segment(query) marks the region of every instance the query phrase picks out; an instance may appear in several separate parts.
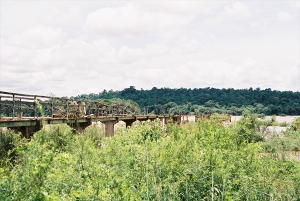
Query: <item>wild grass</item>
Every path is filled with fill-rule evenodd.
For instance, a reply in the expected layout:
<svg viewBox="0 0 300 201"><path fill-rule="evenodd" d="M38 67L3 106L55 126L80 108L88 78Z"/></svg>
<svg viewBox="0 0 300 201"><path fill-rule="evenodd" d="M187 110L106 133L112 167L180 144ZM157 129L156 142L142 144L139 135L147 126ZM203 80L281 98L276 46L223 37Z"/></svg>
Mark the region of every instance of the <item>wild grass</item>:
<svg viewBox="0 0 300 201"><path fill-rule="evenodd" d="M290 161L279 157L275 158L268 154L263 155L266 150L265 144L256 137L256 126L251 116L233 126L223 126L219 118L212 118L212 120L202 120L195 123L180 125L169 123L167 127L162 125L160 121L138 123L129 128L118 128L115 137L105 139L103 130L93 126L80 134L73 134L71 129L65 126L55 126L35 133L31 141L21 146L12 140L13 148L18 156L18 160L12 165L3 165L0 169L0 200L223 200L300 200L300 162ZM289 136L294 139L300 137L295 133ZM4 135L10 139L11 134L8 130ZM10 157L6 153L1 160Z"/></svg>

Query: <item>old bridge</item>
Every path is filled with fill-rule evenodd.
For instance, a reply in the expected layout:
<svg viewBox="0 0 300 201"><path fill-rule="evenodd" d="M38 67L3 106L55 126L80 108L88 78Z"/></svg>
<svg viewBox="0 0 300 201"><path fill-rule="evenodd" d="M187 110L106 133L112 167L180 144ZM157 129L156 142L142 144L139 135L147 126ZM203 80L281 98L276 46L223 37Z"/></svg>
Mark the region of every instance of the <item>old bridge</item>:
<svg viewBox="0 0 300 201"><path fill-rule="evenodd" d="M143 121L159 119L166 124L170 120L179 124L182 119L180 115L147 114L139 111L135 108L131 108L127 105L121 104L113 104L107 105L100 101L82 100L77 100L66 98L61 98L53 96L47 96L23 94L0 91L0 128L5 127L22 133L25 137L29 138L36 131L41 130L44 125L51 124L66 124L79 131L84 129L94 122L102 122L105 126L105 134L108 138L114 135L114 125L120 121L126 122L126 127L131 126L134 121Z"/></svg>

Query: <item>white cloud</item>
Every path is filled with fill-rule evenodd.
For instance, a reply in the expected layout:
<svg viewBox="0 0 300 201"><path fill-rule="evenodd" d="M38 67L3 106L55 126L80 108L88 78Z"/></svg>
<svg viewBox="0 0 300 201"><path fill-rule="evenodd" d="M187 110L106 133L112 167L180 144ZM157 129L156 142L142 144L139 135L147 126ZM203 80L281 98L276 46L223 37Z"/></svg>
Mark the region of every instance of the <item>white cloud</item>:
<svg viewBox="0 0 300 201"><path fill-rule="evenodd" d="M48 80L55 82L61 82L65 80L65 76L68 74L68 70L65 68L57 68L59 69L55 69L50 72L47 77Z"/></svg>
<svg viewBox="0 0 300 201"><path fill-rule="evenodd" d="M286 12L280 11L278 14L278 19L284 21L288 21L292 18L291 14L290 14Z"/></svg>
<svg viewBox="0 0 300 201"><path fill-rule="evenodd" d="M147 12L138 9L131 3L125 6L116 8L102 8L88 15L86 23L84 26L85 30L108 35L110 34L115 35L129 35L143 33L151 33L167 31L175 29L175 30L188 23L188 22L194 18L191 16L184 16L173 14L157 13Z"/></svg>
<svg viewBox="0 0 300 201"><path fill-rule="evenodd" d="M150 84L155 82L157 87L164 87L166 86L174 88L186 87L188 88L192 86L203 87L212 86L221 88L224 87L248 87L247 84L241 84L241 80L239 79L239 75L243 68L239 68L240 66L236 65L223 61L214 61L204 62L200 61L190 60L181 65L175 66L169 66L165 69L161 68L141 69L136 70L132 73L128 74L129 79L137 81L138 84L142 84L144 88L151 88L154 86Z"/></svg>
<svg viewBox="0 0 300 201"><path fill-rule="evenodd" d="M64 44L60 50L60 54L63 59L61 62L62 65L66 65L68 68L75 69L89 68L89 69L97 67L101 64L112 63L116 60L116 49L110 45L108 41L104 39L102 39L92 42L91 43L80 39L70 39Z"/></svg>
<svg viewBox="0 0 300 201"><path fill-rule="evenodd" d="M133 86L137 88L151 89L153 87L199 87L240 88L257 87L284 90L300 90L299 57L299 20L294 16L298 15L288 2L277 1L271 4L258 1L253 2L193 1L127 1L75 2L71 5L67 3L50 1L46 4L33 1L25 1L18 4L4 1L5 8L1 14L1 43L0 90L39 94L47 94L51 92L59 96L67 96L85 93L98 93L104 89L122 90L124 87ZM289 23L277 23L282 14L283 7L290 18Z"/></svg>
<svg viewBox="0 0 300 201"><path fill-rule="evenodd" d="M136 1L135 0L134 5L146 11L148 11L156 13L167 13L179 15L188 15L207 14L211 14L213 11L213 9L219 6L224 4L224 2L220 1L172 1L172 3L169 2L171 1Z"/></svg>
<svg viewBox="0 0 300 201"><path fill-rule="evenodd" d="M252 22L250 25L251 28L256 28L262 25L261 24L260 22Z"/></svg>
<svg viewBox="0 0 300 201"><path fill-rule="evenodd" d="M149 44L145 47L146 54L150 57L158 57L166 55L170 53L171 49L171 47L166 44L168 43L159 43L158 42Z"/></svg>
<svg viewBox="0 0 300 201"><path fill-rule="evenodd" d="M295 1L290 1L291 7L297 9L299 9L300 7L300 1L294 0Z"/></svg>
<svg viewBox="0 0 300 201"><path fill-rule="evenodd" d="M23 48L27 48L31 49L32 48L37 49L41 49L48 48L61 43L64 35L61 28L57 27L51 27L40 26L36 27L30 28L21 33L18 33L13 35L9 37L7 43L16 46Z"/></svg>
<svg viewBox="0 0 300 201"><path fill-rule="evenodd" d="M230 6L225 6L224 10L219 14L217 15L217 19L222 20L241 20L249 17L250 15L250 13L247 5L243 3L239 2L235 2Z"/></svg>
<svg viewBox="0 0 300 201"><path fill-rule="evenodd" d="M180 48L184 53L192 53L197 52L202 48L201 44L198 40L191 38L185 37L181 36L183 37L180 37L178 41L176 41L176 42Z"/></svg>
<svg viewBox="0 0 300 201"><path fill-rule="evenodd" d="M25 42L25 44L18 43L19 46L15 46L14 44L10 44L10 41L2 40L1 47L1 69L2 71L23 72L35 72L35 71L51 69L59 67L60 63L61 55L59 54L59 50L60 46L56 45L52 47L40 49L35 48L31 48L27 49L25 48L28 42Z"/></svg>
<svg viewBox="0 0 300 201"><path fill-rule="evenodd" d="M121 63L129 63L134 62L140 59L143 55L142 49L138 48L136 49L130 48L126 46L122 46L119 50L117 56L118 61Z"/></svg>
<svg viewBox="0 0 300 201"><path fill-rule="evenodd" d="M46 19L48 23L52 24L53 23L57 25L69 25L73 26L79 23L79 22L83 22L85 18L83 17L81 9L79 6L75 6L67 9L62 9L52 8L52 12L51 12L47 14L45 19Z"/></svg>

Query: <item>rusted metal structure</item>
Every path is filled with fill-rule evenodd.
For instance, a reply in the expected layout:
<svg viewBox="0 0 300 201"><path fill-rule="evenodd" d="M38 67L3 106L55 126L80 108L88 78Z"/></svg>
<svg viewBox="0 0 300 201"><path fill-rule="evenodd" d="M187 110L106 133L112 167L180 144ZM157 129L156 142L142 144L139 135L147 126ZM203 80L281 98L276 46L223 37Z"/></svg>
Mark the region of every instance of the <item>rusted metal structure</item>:
<svg viewBox="0 0 300 201"><path fill-rule="evenodd" d="M25 137L29 138L33 133L41 129L46 124L59 124L64 123L69 125L77 130L82 130L94 122L100 122L105 124L105 128L106 136L114 136L114 124L120 121L124 121L127 127L132 125L133 122L138 120L141 121L160 119L164 122L167 123L170 118L173 122L180 123L180 115L154 115L140 114L134 109L127 106L114 104L110 105L106 105L99 101L79 100L49 96L34 95L15 93L0 91L0 127L6 127L22 133Z"/></svg>
<svg viewBox="0 0 300 201"><path fill-rule="evenodd" d="M127 106L117 105L118 104L105 105L100 101L82 100L78 100L66 98L62 98L50 96L32 95L0 91L0 118L22 118L35 117L33 118L41 117L64 118L84 117L90 115L104 116L113 115L128 115L137 113L133 109Z"/></svg>

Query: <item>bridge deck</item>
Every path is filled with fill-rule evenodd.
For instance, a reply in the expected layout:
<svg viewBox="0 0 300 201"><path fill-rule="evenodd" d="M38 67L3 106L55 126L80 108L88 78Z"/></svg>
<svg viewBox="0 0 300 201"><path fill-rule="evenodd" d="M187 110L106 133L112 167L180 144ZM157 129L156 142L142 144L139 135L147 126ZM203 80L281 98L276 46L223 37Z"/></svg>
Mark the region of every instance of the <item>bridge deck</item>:
<svg viewBox="0 0 300 201"><path fill-rule="evenodd" d="M81 100L48 96L22 94L0 91L0 127L5 127L10 128L18 132L22 132L26 137L30 137L35 132L41 129L45 124L67 124L77 129L83 129L95 122L101 122L105 124L105 128L106 136L113 136L114 132L114 124L120 121L124 121L127 126L131 126L134 121L138 120L140 121L153 120L158 118L162 120L166 123L168 118L172 118L173 121L180 122L180 115L165 115L157 113L155 114L147 114L145 109L144 113L142 113L139 108L133 106L120 103L107 105L101 100Z"/></svg>
<svg viewBox="0 0 300 201"><path fill-rule="evenodd" d="M70 124L77 123L98 122L116 121L139 120L151 120L159 118L166 118L179 117L179 115L135 115L131 116L106 116L92 117L72 118L66 119L68 118L54 118L48 117L40 118L42 117L36 118L30 117L18 118L14 118L10 117L2 118L0 120L0 127L10 127L31 126L35 126L37 121L42 121L43 124Z"/></svg>

